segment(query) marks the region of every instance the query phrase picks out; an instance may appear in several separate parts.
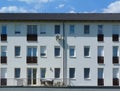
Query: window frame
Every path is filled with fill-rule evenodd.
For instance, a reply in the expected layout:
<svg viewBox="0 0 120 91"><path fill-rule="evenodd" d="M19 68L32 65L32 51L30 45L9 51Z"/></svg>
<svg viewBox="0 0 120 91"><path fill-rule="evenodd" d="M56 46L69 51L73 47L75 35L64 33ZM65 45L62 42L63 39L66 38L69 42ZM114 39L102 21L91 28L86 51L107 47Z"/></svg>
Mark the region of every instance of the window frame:
<svg viewBox="0 0 120 91"><path fill-rule="evenodd" d="M71 79L75 79L75 68L69 68L69 78ZM71 74L71 69L73 72Z"/></svg>
<svg viewBox="0 0 120 91"><path fill-rule="evenodd" d="M60 78L61 70L60 68L54 68L54 77L55 79L59 79Z"/></svg>
<svg viewBox="0 0 120 91"><path fill-rule="evenodd" d="M86 58L90 58L91 57L90 54L90 46L84 46L84 57ZM88 49L88 53L86 53L86 49ZM86 55L87 54L89 55Z"/></svg>
<svg viewBox="0 0 120 91"><path fill-rule="evenodd" d="M90 33L90 25L86 24L88 25L84 25L84 33L85 35L89 35Z"/></svg>
<svg viewBox="0 0 120 91"><path fill-rule="evenodd" d="M14 77L15 79L19 79L21 76L21 69L19 68L15 68L14 71ZM18 69L18 73L17 71ZM19 72L19 76L18 74ZM17 72L17 73L16 74L16 72Z"/></svg>
<svg viewBox="0 0 120 91"><path fill-rule="evenodd" d="M40 57L47 57L47 46L40 46L40 52ZM45 56L42 56L41 54L45 54ZM45 52L41 51L44 50L42 48L46 49L43 51Z"/></svg>
<svg viewBox="0 0 120 91"><path fill-rule="evenodd" d="M17 57L21 57L21 47L22 46L15 46L14 51L15 49L14 54L14 56ZM16 49L18 47L20 48L19 50L19 54L18 52L19 56L17 55L16 54L17 50L16 52Z"/></svg>
<svg viewBox="0 0 120 91"><path fill-rule="evenodd" d="M71 58L75 58L76 56L76 51L75 46L69 46L69 57ZM71 52L71 50L75 50L73 52L75 53L72 53L73 54L75 55L71 55Z"/></svg>
<svg viewBox="0 0 120 91"><path fill-rule="evenodd" d="M37 57L37 55L38 51L37 46L27 46L27 56L31 57ZM34 47L36 50L35 56L34 55ZM31 52L29 56L29 47Z"/></svg>
<svg viewBox="0 0 120 91"><path fill-rule="evenodd" d="M90 68L84 68L84 79L91 79L91 77ZM86 71L87 71L87 72L86 73Z"/></svg>
<svg viewBox="0 0 120 91"><path fill-rule="evenodd" d="M70 35L74 35L75 33L75 25L70 25L69 28L69 33Z"/></svg>
<svg viewBox="0 0 120 91"><path fill-rule="evenodd" d="M58 58L61 57L61 50L60 46L55 46L54 49L54 56ZM59 48L59 53L56 54L57 51L55 50ZM60 55L57 55L58 54Z"/></svg>
<svg viewBox="0 0 120 91"><path fill-rule="evenodd" d="M60 30L60 25L58 24L54 26L54 34L57 34L55 35L60 34L61 34L61 30L60 32L61 28Z"/></svg>

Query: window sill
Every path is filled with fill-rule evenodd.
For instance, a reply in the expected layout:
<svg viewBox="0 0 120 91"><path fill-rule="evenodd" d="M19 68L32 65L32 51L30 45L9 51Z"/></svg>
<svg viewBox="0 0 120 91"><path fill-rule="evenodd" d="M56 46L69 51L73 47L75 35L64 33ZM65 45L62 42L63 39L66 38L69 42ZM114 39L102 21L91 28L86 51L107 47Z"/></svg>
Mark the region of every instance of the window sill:
<svg viewBox="0 0 120 91"><path fill-rule="evenodd" d="M91 58L91 56L84 56L84 58Z"/></svg>
<svg viewBox="0 0 120 91"><path fill-rule="evenodd" d="M84 80L91 80L91 78L84 78Z"/></svg>
<svg viewBox="0 0 120 91"><path fill-rule="evenodd" d="M76 56L70 56L70 58L76 58Z"/></svg>
<svg viewBox="0 0 120 91"><path fill-rule="evenodd" d="M61 58L61 56L55 56L55 58Z"/></svg>
<svg viewBox="0 0 120 91"><path fill-rule="evenodd" d="M23 58L20 56L15 56L15 58Z"/></svg>
<svg viewBox="0 0 120 91"><path fill-rule="evenodd" d="M76 80L76 78L68 78L71 80Z"/></svg>
<svg viewBox="0 0 120 91"><path fill-rule="evenodd" d="M41 58L47 58L47 56L41 56Z"/></svg>

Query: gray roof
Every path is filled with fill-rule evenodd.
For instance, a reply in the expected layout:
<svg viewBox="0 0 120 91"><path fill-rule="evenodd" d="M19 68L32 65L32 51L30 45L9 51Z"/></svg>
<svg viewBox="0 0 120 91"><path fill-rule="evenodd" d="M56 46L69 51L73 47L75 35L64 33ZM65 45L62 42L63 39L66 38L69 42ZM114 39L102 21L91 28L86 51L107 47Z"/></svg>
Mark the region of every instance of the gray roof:
<svg viewBox="0 0 120 91"><path fill-rule="evenodd" d="M0 21L120 21L120 13L0 13Z"/></svg>

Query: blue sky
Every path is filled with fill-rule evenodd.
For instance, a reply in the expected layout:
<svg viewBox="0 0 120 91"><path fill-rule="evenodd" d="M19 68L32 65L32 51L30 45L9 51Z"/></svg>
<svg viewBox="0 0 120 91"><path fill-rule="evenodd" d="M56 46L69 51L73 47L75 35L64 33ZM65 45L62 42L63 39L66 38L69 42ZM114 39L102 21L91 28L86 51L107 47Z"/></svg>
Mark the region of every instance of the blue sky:
<svg viewBox="0 0 120 91"><path fill-rule="evenodd" d="M31 12L32 13L120 13L120 0L0 0L0 12L3 13L27 13Z"/></svg>

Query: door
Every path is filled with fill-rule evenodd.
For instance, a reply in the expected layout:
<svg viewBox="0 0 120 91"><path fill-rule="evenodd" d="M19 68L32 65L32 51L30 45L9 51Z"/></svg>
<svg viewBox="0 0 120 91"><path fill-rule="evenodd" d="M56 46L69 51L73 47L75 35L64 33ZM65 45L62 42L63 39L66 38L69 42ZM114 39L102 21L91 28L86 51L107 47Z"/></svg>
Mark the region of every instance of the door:
<svg viewBox="0 0 120 91"><path fill-rule="evenodd" d="M36 78L37 70L36 68L28 68L27 71L27 84L30 85L35 85L37 80Z"/></svg>

